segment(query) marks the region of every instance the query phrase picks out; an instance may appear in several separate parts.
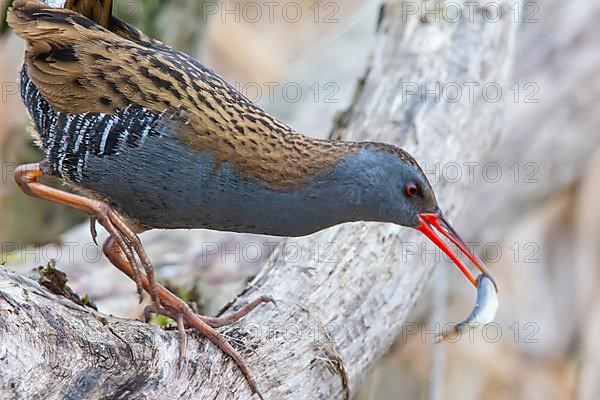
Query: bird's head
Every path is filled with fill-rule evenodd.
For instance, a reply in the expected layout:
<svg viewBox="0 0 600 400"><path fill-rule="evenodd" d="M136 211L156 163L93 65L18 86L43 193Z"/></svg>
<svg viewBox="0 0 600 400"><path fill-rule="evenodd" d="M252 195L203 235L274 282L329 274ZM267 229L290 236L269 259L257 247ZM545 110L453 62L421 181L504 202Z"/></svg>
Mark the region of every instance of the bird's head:
<svg viewBox="0 0 600 400"><path fill-rule="evenodd" d="M459 258L456 252L445 242L444 238L453 244L486 276L495 284L494 280L482 261L473 253L447 220L438 204L434 191L424 172L410 154L399 148L391 145L376 143L363 143L363 148L356 156L361 159L361 179L365 184L365 201L371 211L370 219L383 222L389 222L413 228L420 231L426 236L451 259L473 285L477 287L477 280Z"/></svg>

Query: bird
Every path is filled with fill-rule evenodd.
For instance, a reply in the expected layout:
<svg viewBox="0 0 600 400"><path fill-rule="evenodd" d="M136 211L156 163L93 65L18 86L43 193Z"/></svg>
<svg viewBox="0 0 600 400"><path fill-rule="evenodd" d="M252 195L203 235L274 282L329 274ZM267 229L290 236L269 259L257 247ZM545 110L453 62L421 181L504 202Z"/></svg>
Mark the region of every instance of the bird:
<svg viewBox="0 0 600 400"><path fill-rule="evenodd" d="M96 240L95 222L104 227L109 235L102 247L107 258L136 283L140 295L144 289L153 300L147 311L168 315L176 321L180 339L180 360L184 358L187 340L185 326L197 329L234 361L254 394L263 398L243 358L215 329L238 320L262 304L274 301L263 295L229 316L218 318L198 315L182 300L158 283L138 234L151 229L199 228L290 237L305 236L338 224L357 221L368 221L396 224L421 231L452 259L468 280L477 288L477 281L444 238L453 243L491 281L491 273L454 230L439 207L432 185L414 157L399 147L386 143L317 139L304 135L260 109L220 76L194 58L152 38L112 14L112 0L67 0L62 8L53 8L38 0L15 0L6 20L15 33L27 43L20 77L21 97L32 120L35 140L46 156L41 162L17 167L14 180L26 194L72 207L91 215L91 235ZM57 176L69 190L50 187L39 181L44 176Z"/></svg>

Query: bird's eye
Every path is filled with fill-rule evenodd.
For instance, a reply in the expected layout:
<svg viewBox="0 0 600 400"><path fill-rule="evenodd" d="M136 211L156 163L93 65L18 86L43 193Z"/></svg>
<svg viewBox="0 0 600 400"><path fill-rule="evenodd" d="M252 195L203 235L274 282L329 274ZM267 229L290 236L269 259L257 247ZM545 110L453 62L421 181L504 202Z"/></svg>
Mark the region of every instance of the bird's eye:
<svg viewBox="0 0 600 400"><path fill-rule="evenodd" d="M406 185L405 191L407 196L412 197L416 196L417 195L419 191L417 186L416 183L410 183Z"/></svg>

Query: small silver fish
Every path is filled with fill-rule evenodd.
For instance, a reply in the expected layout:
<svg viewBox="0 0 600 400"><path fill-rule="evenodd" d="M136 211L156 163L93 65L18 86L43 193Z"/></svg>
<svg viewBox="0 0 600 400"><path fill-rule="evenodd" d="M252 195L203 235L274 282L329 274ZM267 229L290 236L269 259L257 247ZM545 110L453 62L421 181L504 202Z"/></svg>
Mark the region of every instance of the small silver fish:
<svg viewBox="0 0 600 400"><path fill-rule="evenodd" d="M499 304L495 285L487 276L480 274L477 278L477 295L475 307L467 318L436 338L436 342L448 339L451 334L461 334L469 328L478 328L490 323L494 320Z"/></svg>

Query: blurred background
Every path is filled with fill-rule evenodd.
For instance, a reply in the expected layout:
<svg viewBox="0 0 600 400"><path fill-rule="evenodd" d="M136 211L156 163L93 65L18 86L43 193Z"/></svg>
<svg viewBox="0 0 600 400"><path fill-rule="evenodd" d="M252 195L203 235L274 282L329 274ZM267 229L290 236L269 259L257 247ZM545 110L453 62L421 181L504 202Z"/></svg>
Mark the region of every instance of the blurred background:
<svg viewBox="0 0 600 400"><path fill-rule="evenodd" d="M455 343L433 344L433 332L448 321L459 321L473 305L474 294L455 270L440 265L408 322L404 333L378 367L364 381L356 400L421 399L597 399L600 389L600 292L593 288L600 279L600 31L600 6L597 2L545 0L521 4L512 78L505 89L506 130L485 161L471 165L469 160L457 160L460 180L469 179L473 191L457 228L487 261L501 287L501 307L495 324ZM116 0L115 14L161 40L199 58L263 108L307 135L327 137L352 100L354 90L367 68L373 45L380 1L369 0L217 1ZM102 312L136 318L141 314L132 285L108 264L90 238L86 216L63 207L27 197L16 188L11 175L17 165L42 159L29 134L29 120L20 100L16 78L22 60L23 44L2 24L0 39L0 163L3 169L0 184L0 262L12 270L25 271L54 259L58 268L66 272L73 288L81 294L88 294ZM179 294L197 301L201 312L214 313L238 292L266 261L278 238L200 231L148 232L141 236L162 281ZM455 166L425 166L432 181L456 178ZM0 1L4 20L7 1Z"/></svg>

